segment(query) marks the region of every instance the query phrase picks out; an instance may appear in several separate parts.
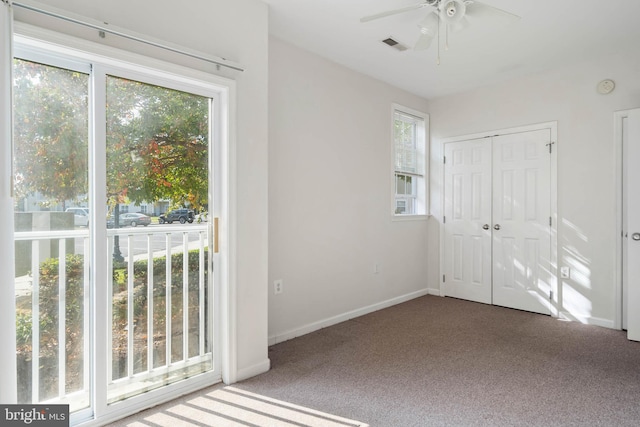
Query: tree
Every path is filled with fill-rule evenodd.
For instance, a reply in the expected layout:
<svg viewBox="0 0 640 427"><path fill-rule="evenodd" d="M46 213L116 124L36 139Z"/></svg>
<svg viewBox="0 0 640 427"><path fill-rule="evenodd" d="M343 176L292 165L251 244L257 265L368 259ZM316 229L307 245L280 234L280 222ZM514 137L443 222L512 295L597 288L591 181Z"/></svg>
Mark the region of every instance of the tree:
<svg viewBox="0 0 640 427"><path fill-rule="evenodd" d="M208 186L209 98L116 77L108 76L107 81L106 135L107 171L107 203L113 206L130 201L137 203L168 199L175 205L188 206L197 209L207 205ZM17 194L22 197L37 192L51 201L60 203L85 197L88 192L88 90L89 76L81 73L17 59L15 63L15 149L16 153L15 178Z"/></svg>
<svg viewBox="0 0 640 427"><path fill-rule="evenodd" d="M199 208L207 204L208 192L208 164L209 98L115 77L107 77L107 170L108 194L111 204L122 203L128 200L138 203L151 200L168 199L177 204Z"/></svg>
<svg viewBox="0 0 640 427"><path fill-rule="evenodd" d="M15 174L16 192L19 197L24 197L31 193L39 192L50 200L64 204L68 200L74 200L87 194L88 134L88 78L86 74L16 59L14 63L14 120Z"/></svg>

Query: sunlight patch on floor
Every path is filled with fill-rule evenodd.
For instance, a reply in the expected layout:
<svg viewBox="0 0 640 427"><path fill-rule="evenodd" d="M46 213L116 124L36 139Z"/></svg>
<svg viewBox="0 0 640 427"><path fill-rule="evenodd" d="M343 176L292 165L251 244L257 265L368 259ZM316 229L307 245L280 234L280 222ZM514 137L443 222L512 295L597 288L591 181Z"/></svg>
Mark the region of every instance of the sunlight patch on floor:
<svg viewBox="0 0 640 427"><path fill-rule="evenodd" d="M290 403L270 398L266 396L249 392L233 387L226 387L204 394L200 395L150 414L142 419L129 423L126 427L176 427L180 426L233 427L298 427L302 426L317 427L368 427L368 424L340 417Z"/></svg>

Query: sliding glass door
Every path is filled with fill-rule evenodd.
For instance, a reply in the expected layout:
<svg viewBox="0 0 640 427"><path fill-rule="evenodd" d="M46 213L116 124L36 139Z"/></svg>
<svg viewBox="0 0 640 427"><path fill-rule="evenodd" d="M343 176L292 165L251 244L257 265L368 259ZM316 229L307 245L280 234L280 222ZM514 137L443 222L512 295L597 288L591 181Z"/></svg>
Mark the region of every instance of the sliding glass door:
<svg viewBox="0 0 640 427"><path fill-rule="evenodd" d="M207 317L209 295L207 215L209 178L210 98L114 76L106 76L106 146L108 214L108 251L110 312L111 372L109 386L109 403L212 369L212 356Z"/></svg>
<svg viewBox="0 0 640 427"><path fill-rule="evenodd" d="M63 68L20 59L14 61L14 156L15 230L15 268L18 401L23 403L56 401L69 404L72 412L91 406L90 347L90 322L91 316L89 263L92 244L89 232L88 211L91 196L88 188L89 92L89 67Z"/></svg>
<svg viewBox="0 0 640 427"><path fill-rule="evenodd" d="M155 393L171 393L171 388L219 382L218 335L214 333L216 282L214 278L213 225L208 212L216 212L221 179L214 179L214 157L220 98L219 90L213 85L127 64L121 66L44 53L22 48L14 61L14 116L15 267L18 403L69 403L73 423L110 414L114 402L142 405Z"/></svg>

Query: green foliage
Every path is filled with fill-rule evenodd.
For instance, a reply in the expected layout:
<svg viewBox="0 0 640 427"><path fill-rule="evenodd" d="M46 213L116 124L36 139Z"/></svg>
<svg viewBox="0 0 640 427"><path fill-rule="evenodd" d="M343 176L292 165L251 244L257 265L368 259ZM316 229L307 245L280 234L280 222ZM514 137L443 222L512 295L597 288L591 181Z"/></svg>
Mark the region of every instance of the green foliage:
<svg viewBox="0 0 640 427"><path fill-rule="evenodd" d="M57 391L57 360L60 339L58 335L59 281L60 264L58 258L52 258L41 263L39 270L40 297L39 302L39 332L41 384L41 396L53 396ZM84 260L82 255L67 255L65 274L65 336L67 364L67 390L74 390L82 386L83 341L84 291ZM172 285L169 291L166 285L166 257L155 258L153 262L154 314L155 341L159 346L166 338L166 292L171 292L172 298L171 315L174 341L178 343L184 333L182 322L183 311L183 253L176 253L171 256ZM114 268L113 274L112 319L112 348L114 360L115 379L126 375L128 312L127 269L125 264L123 268ZM134 262L134 281L133 296L135 355L137 370L146 363L146 331L148 300L147 288L148 282L147 259ZM18 380L30 385L33 331L31 304L31 300L21 302L16 315ZM190 321L196 325L199 299L199 254L198 249L188 252L188 277ZM30 401L29 387L22 387L20 401Z"/></svg>
<svg viewBox="0 0 640 427"><path fill-rule="evenodd" d="M18 312L16 316L16 338L18 353L27 346L30 345L32 338L32 317L30 313Z"/></svg>
<svg viewBox="0 0 640 427"><path fill-rule="evenodd" d="M88 167L88 76L85 74L16 59L14 63L14 119L15 171L16 193L23 197L30 193L39 192L54 201L61 202L74 199L87 193Z"/></svg>
<svg viewBox="0 0 640 427"><path fill-rule="evenodd" d="M153 271L154 277L164 277L166 269L166 256L162 257L153 258ZM134 261L134 277L147 280L148 264L147 260ZM188 271L199 271L199 249L195 249L188 252ZM171 271L179 273L182 275L183 267L183 253L174 253L171 257ZM205 250L205 264L207 259L207 253Z"/></svg>
<svg viewBox="0 0 640 427"><path fill-rule="evenodd" d="M161 87L110 76L107 79L106 134L108 203L112 208L118 203L153 201L167 198L173 204L198 209L207 205L208 190L209 116L209 99L203 97ZM55 203L86 197L88 190L88 99L89 75L68 70L16 59L14 63L14 91L16 171L16 191L21 198L37 191Z"/></svg>
<svg viewBox="0 0 640 427"><path fill-rule="evenodd" d="M51 258L40 264L39 301L39 320L41 357L56 356L59 340L58 333L59 273L60 268L58 258ZM65 325L66 333L65 340L67 349L75 348L80 342L82 335L82 324L84 309L84 290L83 255L69 255L65 259L66 265L65 272L66 276L65 287ZM32 328L32 317L31 310L23 308L17 312L16 322L17 346L18 353L30 354L31 350Z"/></svg>
<svg viewBox="0 0 640 427"><path fill-rule="evenodd" d="M209 99L203 97L116 77L107 77L107 153L108 193L112 204L128 201L140 202L151 200L168 199L181 206L188 205L196 209L207 204L208 193L208 132Z"/></svg>

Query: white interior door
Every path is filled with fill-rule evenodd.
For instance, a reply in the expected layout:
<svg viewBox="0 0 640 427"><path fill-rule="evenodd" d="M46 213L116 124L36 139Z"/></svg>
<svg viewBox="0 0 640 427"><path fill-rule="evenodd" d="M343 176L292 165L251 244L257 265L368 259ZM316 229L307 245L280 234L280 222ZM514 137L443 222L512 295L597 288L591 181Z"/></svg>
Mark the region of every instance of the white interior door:
<svg viewBox="0 0 640 427"><path fill-rule="evenodd" d="M447 143L445 147L445 240L445 293L449 296L490 304L491 298L491 143L484 139Z"/></svg>
<svg viewBox="0 0 640 427"><path fill-rule="evenodd" d="M551 267L550 204L550 156L548 146L551 139L549 128L487 138L445 143L444 260L444 293L448 296L546 314L550 314Z"/></svg>
<svg viewBox="0 0 640 427"><path fill-rule="evenodd" d="M640 196L637 183L640 182L640 168L636 166L640 163L640 108L629 112L627 126L625 162L626 184L624 197L626 213L626 229L625 250L626 254L625 261L625 277L627 294L625 300L627 305L622 309L626 311L628 339L640 342L640 285Z"/></svg>
<svg viewBox="0 0 640 427"><path fill-rule="evenodd" d="M493 140L493 304L545 314L551 314L549 306L551 269L550 262L550 156L548 145L550 138L550 129L541 130L497 136Z"/></svg>

